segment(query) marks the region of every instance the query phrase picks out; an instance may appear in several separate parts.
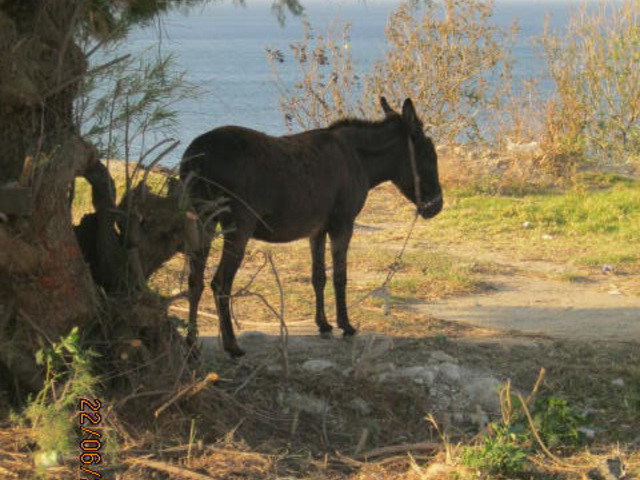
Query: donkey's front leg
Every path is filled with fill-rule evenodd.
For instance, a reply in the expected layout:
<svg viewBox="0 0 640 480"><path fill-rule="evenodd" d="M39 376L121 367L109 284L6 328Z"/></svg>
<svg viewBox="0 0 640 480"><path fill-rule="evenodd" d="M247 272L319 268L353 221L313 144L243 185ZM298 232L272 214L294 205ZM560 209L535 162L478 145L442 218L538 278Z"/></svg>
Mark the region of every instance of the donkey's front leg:
<svg viewBox="0 0 640 480"><path fill-rule="evenodd" d="M242 261L247 243L249 239L249 235L241 233L243 232L236 230L225 234L223 251L221 259L211 284L215 299L218 315L224 350L232 357L238 357L244 355L244 351L239 348L233 329L230 310L230 297L233 281L237 271Z"/></svg>
<svg viewBox="0 0 640 480"><path fill-rule="evenodd" d="M353 229L352 225L329 232L331 243L331 247L333 263L333 279L335 294L337 321L338 326L343 330L343 335L346 337L354 335L356 331L350 323L348 317L346 301L347 269L347 253Z"/></svg>
<svg viewBox="0 0 640 480"><path fill-rule="evenodd" d="M310 238L310 244L312 256L312 284L314 289L316 301L315 320L322 338L331 338L332 326L327 322L324 307L324 290L326 283L325 258L326 232L322 233Z"/></svg>

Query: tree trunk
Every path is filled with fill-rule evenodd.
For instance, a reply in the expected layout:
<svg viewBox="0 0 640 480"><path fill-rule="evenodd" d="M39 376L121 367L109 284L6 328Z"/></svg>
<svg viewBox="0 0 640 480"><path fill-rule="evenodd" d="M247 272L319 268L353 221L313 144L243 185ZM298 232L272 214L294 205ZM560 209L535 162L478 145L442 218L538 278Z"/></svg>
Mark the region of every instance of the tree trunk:
<svg viewBox="0 0 640 480"><path fill-rule="evenodd" d="M30 191L33 204L32 212L13 212L5 205L0 204L0 361L22 385L36 390L42 382L41 372L35 365L34 352L67 332L74 326L85 327L97 314L96 292L73 231L69 201L70 191L74 177L96 159L94 149L80 138L73 125L72 110L75 93L86 69L85 57L74 41L74 32L84 2L67 0L0 0L0 190L21 185Z"/></svg>

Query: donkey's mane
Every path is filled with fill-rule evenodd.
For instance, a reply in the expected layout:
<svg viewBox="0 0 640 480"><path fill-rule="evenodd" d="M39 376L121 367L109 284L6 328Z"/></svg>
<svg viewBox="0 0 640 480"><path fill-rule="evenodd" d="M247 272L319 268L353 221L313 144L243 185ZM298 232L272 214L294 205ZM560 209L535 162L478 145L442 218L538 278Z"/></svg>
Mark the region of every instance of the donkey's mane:
<svg viewBox="0 0 640 480"><path fill-rule="evenodd" d="M393 119L387 118L380 120L374 120L376 121L355 118L347 117L348 118L341 119L334 122L329 125L327 129L332 130L347 127L370 128L377 128L385 126Z"/></svg>

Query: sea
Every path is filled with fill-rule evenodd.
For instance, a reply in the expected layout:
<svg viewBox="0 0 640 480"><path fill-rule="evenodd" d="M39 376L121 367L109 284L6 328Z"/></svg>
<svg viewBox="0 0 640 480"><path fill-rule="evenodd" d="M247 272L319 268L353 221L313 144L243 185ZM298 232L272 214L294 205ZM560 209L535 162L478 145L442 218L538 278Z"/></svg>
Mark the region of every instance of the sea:
<svg viewBox="0 0 640 480"><path fill-rule="evenodd" d="M348 45L357 75L365 76L385 54L385 26L391 13L398 8L400 1L393 0L303 0L304 13L301 17L287 14L281 22L272 9L272 2L268 0L246 0L243 6L229 0L220 2L210 2L188 9L174 10L147 25L138 27L131 31L123 48L129 53L145 56L171 53L177 69L183 71L187 82L197 87L196 96L171 104L177 115L174 128L168 135L180 141L180 146L163 162L170 165L178 162L182 152L195 137L219 126L235 124L277 135L288 133L279 104L280 95L276 75L267 57L266 49L279 50L286 54L290 53L290 45L303 38L303 22L310 22L315 34L323 34L346 23L351 25ZM498 0L494 3L492 23L507 30L516 22L519 28L513 52L515 58L514 77L516 84L531 77L544 76L545 66L532 40L542 33L546 17L550 15L551 27L558 32L567 26L570 13L578 4L563 0ZM280 80L288 87L301 80L299 67L290 59L278 64ZM139 145L132 150L142 154Z"/></svg>

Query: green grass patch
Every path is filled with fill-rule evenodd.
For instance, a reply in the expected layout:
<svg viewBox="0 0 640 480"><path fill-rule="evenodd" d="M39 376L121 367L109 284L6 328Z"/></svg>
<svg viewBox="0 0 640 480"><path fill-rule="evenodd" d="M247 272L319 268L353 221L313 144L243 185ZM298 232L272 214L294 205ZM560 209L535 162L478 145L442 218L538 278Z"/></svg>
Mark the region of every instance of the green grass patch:
<svg viewBox="0 0 640 480"><path fill-rule="evenodd" d="M640 237L640 181L614 181L610 187L593 189L580 185L568 191L518 197L490 196L479 194L469 196L466 192L449 191L449 204L441 216L435 220L439 233L446 237L472 239L496 243L507 241L528 253L535 251L545 260L565 262L570 260L582 266L600 266L604 264L632 264L636 266L640 260L640 247L637 242Z"/></svg>

